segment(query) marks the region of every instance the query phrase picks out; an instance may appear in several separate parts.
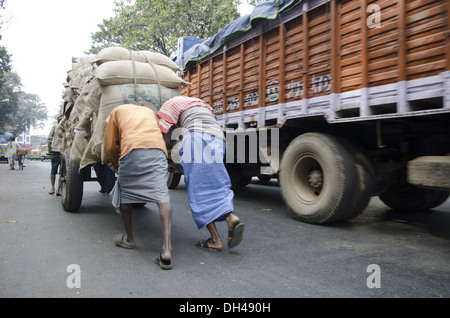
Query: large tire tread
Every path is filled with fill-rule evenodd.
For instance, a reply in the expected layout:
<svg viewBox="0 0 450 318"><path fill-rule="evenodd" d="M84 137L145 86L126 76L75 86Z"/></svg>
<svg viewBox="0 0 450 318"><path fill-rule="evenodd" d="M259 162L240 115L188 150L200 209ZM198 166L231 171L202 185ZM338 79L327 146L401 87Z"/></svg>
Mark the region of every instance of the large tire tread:
<svg viewBox="0 0 450 318"><path fill-rule="evenodd" d="M61 202L63 207L65 211L70 212L77 212L81 205L83 194L83 176L79 172L79 163L75 162L70 159L70 147L64 151L62 156L61 167L63 181L61 195Z"/></svg>
<svg viewBox="0 0 450 318"><path fill-rule="evenodd" d="M341 221L347 217L348 210L352 205L354 201L354 195L358 182L358 175L355 168L355 164L353 156L346 148L339 139L332 136L320 133L307 133L294 139L287 148L282 159L280 173L280 184L283 199L289 209L294 217L303 222L317 224L323 224ZM309 202L303 199L303 195L300 190L301 178L297 176L296 167L301 165L297 164L302 156L311 156L312 160L317 160L322 169L324 178L323 187L316 200Z"/></svg>

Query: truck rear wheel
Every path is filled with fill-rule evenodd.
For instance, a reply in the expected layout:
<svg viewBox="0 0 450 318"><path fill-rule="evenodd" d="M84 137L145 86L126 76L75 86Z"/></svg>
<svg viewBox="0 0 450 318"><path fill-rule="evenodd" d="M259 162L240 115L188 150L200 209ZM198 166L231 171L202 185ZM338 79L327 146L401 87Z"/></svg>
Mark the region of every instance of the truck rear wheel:
<svg viewBox="0 0 450 318"><path fill-rule="evenodd" d="M289 144L283 156L280 168L280 185L283 198L287 206L295 218L301 221L316 224L323 224L343 220L349 214L347 210L354 204L354 197L358 183L358 175L353 156L342 144L338 139L328 135L319 133L307 133L296 138Z"/></svg>
<svg viewBox="0 0 450 318"><path fill-rule="evenodd" d="M413 211L411 212L434 208L440 205L446 201L450 195L450 193L448 192L437 190L422 188L406 183L400 183L396 182L391 184L387 191L378 196L382 202L391 208L396 210Z"/></svg>
<svg viewBox="0 0 450 318"><path fill-rule="evenodd" d="M252 176L246 176L241 168L236 167L236 166L232 164L230 165L226 165L226 168L233 188L237 189L243 187L247 186L251 182L252 178Z"/></svg>
<svg viewBox="0 0 450 318"><path fill-rule="evenodd" d="M347 210L343 219L346 220L356 217L364 211L373 195L374 195L376 187L376 173L373 165L369 158L365 153L364 149L358 145L353 144L344 139L340 139L340 140L353 157L358 178L357 184L351 206Z"/></svg>
<svg viewBox="0 0 450 318"><path fill-rule="evenodd" d="M79 173L79 163L75 162L70 159L70 147L64 151L61 157L61 202L63 207L65 211L70 212L74 212L78 211L82 201L83 191L83 175Z"/></svg>

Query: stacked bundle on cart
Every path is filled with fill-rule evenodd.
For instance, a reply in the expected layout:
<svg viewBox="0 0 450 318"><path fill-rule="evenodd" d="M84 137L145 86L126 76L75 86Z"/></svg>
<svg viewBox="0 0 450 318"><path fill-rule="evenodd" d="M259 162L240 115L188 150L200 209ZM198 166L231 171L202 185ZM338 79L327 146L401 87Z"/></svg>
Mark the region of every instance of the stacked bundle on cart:
<svg viewBox="0 0 450 318"><path fill-rule="evenodd" d="M106 119L114 108L125 103L134 103L157 111L165 101L180 94L180 85L190 85L177 75L179 68L170 58L158 53L146 51L130 51L121 47L111 47L102 50L97 56L93 57L74 58L72 70L68 72L61 110L61 118L58 128L63 139L63 150L70 149L70 160L81 163L79 169L98 163L107 164L103 149L103 137L106 126Z"/></svg>

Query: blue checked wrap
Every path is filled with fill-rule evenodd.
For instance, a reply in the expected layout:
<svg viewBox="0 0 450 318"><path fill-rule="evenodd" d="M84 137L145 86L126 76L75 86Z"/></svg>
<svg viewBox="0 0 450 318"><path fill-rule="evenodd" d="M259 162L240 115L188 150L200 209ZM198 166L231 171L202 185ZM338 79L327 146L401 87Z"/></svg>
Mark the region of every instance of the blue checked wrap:
<svg viewBox="0 0 450 318"><path fill-rule="evenodd" d="M184 178L187 189L188 197L188 201L192 214L193 218L199 229L214 221L224 221L226 213L234 211L233 200L234 194L231 188L231 183L230 178L223 162L225 147L225 142L221 139L205 133L192 131L184 134L179 154L181 159L180 163L184 173Z"/></svg>

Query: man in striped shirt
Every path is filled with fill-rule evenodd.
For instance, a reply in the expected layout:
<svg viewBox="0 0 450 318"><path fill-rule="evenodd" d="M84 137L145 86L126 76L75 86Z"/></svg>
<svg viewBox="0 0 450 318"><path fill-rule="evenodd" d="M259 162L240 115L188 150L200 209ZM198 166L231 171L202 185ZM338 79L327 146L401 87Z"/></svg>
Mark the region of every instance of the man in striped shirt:
<svg viewBox="0 0 450 318"><path fill-rule="evenodd" d="M181 159L180 163L183 169L185 183L187 188L189 205L194 219L199 229L206 226L211 236L210 238L197 243L197 247L213 251L221 251L223 244L214 222L219 221L226 221L228 226L228 248L234 247L242 241L244 226L234 212L233 200L234 194L231 188L231 182L223 161L225 147L224 134L216 119L212 107L200 99L181 96L176 96L164 103L158 113L159 127L164 134L168 134L173 125L178 125L183 131L183 137L179 155Z"/></svg>

